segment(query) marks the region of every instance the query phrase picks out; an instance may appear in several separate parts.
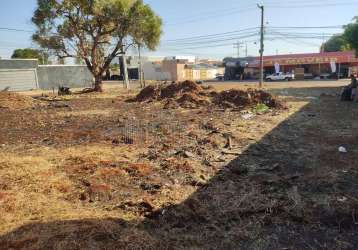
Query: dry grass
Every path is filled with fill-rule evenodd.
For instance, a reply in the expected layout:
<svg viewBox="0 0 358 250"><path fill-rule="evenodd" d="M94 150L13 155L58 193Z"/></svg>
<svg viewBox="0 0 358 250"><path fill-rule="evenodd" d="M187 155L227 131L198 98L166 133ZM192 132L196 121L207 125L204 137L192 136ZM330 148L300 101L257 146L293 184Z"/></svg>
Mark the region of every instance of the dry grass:
<svg viewBox="0 0 358 250"><path fill-rule="evenodd" d="M86 160L98 160L96 161L109 160L128 161L133 154L128 150L116 148L117 149L94 146L87 146L85 147L79 147L69 148L65 150L57 150L46 148L36 149L36 153L23 155L7 153L0 153L0 183L2 191L2 197L0 201L1 218L0 229L1 234L6 233L22 225L25 225L34 221L48 222L58 220L67 220L89 218L106 218L112 214L107 211L102 211L98 209L83 206L76 197L77 201L71 199L72 194L76 192L76 186L66 173L67 169L63 169L62 161L66 158L75 157L87 158ZM99 170L94 175L98 176L102 179L106 179L109 173Z"/></svg>
<svg viewBox="0 0 358 250"><path fill-rule="evenodd" d="M311 237L315 233L321 238L323 234L332 239L329 244L340 244L346 248L355 244L348 234L337 234L335 220L342 219L342 228L351 226L352 209L356 198L355 182L354 155L344 156L336 152L336 144L349 143L351 152L356 152L356 142L341 136L342 128L333 122L339 110L333 97L313 106L310 99L289 99L290 110L266 113L247 120L241 119L241 113L228 110L172 110L168 118L162 107L146 104L141 106L123 103L123 96L133 95L111 87L106 93L64 97L56 102L67 102L72 109L48 108L23 112L0 114L7 121L0 130L0 180L0 249L169 249L206 248L233 249L238 247L259 249L288 247L304 248L306 243L300 246L303 240L315 248L317 242L324 243L323 239ZM155 124L158 139L125 144L120 141L121 135L118 131L128 118L149 119L149 124ZM163 125L174 118L186 127L180 139ZM226 134L232 135L233 149L225 149ZM315 158L322 162L321 172L311 170ZM356 125L352 117L343 121ZM335 163L346 165L337 170ZM336 201L343 197L347 198L345 202ZM308 236L304 234L304 230L311 232ZM325 128L331 133L325 135ZM316 213L321 210L322 216Z"/></svg>

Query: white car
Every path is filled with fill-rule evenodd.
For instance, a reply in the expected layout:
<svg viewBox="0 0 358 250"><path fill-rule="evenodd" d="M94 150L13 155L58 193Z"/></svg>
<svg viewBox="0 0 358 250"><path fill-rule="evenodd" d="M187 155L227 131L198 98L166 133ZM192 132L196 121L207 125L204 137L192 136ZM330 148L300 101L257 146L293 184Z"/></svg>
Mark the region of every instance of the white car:
<svg viewBox="0 0 358 250"><path fill-rule="evenodd" d="M293 73L286 73L278 72L280 73L276 73L271 75L266 76L265 80L266 79L268 81L277 81L284 80L288 81L296 79L295 78L295 77Z"/></svg>

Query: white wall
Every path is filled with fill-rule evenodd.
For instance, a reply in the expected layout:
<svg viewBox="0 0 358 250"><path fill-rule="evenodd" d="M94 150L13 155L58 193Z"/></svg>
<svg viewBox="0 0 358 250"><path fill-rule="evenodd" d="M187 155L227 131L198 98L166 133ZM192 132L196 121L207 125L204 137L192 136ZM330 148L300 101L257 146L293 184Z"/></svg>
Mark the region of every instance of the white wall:
<svg viewBox="0 0 358 250"><path fill-rule="evenodd" d="M208 69L207 72L207 78L210 79L215 79L218 72L218 70L216 69Z"/></svg>
<svg viewBox="0 0 358 250"><path fill-rule="evenodd" d="M161 66L161 64L158 64L150 62L147 62L143 64L144 80L156 80L160 81L171 80L171 76L169 72L163 72Z"/></svg>
<svg viewBox="0 0 358 250"><path fill-rule="evenodd" d="M200 74L200 70L198 69L193 69L193 80L200 80L201 76Z"/></svg>

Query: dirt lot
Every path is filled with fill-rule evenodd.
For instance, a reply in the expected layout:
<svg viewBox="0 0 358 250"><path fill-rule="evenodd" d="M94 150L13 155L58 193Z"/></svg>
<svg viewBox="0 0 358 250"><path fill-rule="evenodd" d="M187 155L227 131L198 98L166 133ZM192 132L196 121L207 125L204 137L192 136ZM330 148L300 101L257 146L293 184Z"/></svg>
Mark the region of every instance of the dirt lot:
<svg viewBox="0 0 358 250"><path fill-rule="evenodd" d="M287 102L288 109L273 109L262 111L254 108L192 107L163 108L164 103L158 101L146 103L125 101L137 94L139 90L125 91L115 85L106 86L106 93L75 95L61 97L39 96L38 92L26 94L25 100L14 96L11 102L0 102L0 231L0 249L358 249L358 104L339 102L337 95L345 81L335 82L307 82L275 83L264 87ZM233 88L245 89L254 87L254 83L212 83L218 91ZM337 150L342 145L348 152L343 154ZM36 99L28 98L36 94Z"/></svg>

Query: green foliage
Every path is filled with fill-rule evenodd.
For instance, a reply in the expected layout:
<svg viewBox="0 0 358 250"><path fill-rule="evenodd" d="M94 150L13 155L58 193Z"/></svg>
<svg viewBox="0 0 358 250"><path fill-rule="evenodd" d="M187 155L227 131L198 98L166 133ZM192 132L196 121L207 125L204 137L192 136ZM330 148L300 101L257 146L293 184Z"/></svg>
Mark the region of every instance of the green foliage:
<svg viewBox="0 0 358 250"><path fill-rule="evenodd" d="M269 107L266 105L262 103L257 104L254 108L254 112L260 114L265 113L269 111Z"/></svg>
<svg viewBox="0 0 358 250"><path fill-rule="evenodd" d="M14 50L13 54L12 54L11 58L16 59L37 59L39 60L39 64L48 64L48 58L49 58L48 54L39 50L27 48L23 49L18 49Z"/></svg>
<svg viewBox="0 0 358 250"><path fill-rule="evenodd" d="M149 5L145 4L140 0L37 0L38 6L32 19L33 23L37 26L37 31L33 36L33 40L38 43L41 47L48 49L60 58L69 57L77 57L82 58L96 79L99 79L103 73L107 70L114 57L124 52L132 45L140 45L144 46L153 51L159 43L161 34L162 20L152 10Z"/></svg>
<svg viewBox="0 0 358 250"><path fill-rule="evenodd" d="M343 35L333 35L328 41L323 44L323 51L327 52L331 52L346 51L351 49L348 43Z"/></svg>
<svg viewBox="0 0 358 250"><path fill-rule="evenodd" d="M116 70L120 68L120 65L117 63L111 63L110 68L112 70Z"/></svg>
<svg viewBox="0 0 358 250"><path fill-rule="evenodd" d="M350 47L356 51L356 55L358 56L358 17L353 18L353 22L345 26L344 34L343 35L345 39L350 46Z"/></svg>

